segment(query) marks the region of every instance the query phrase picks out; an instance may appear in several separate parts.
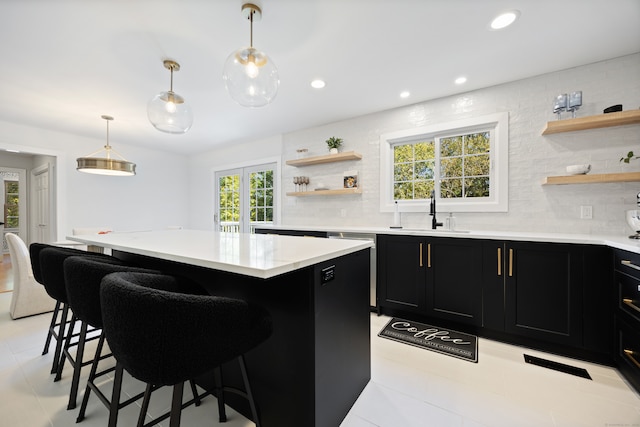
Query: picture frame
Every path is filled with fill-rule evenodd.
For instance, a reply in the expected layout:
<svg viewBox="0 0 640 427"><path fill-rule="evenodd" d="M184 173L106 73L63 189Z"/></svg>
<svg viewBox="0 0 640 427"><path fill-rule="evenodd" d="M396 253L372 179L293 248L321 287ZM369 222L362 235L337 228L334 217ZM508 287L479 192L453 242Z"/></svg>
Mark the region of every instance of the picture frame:
<svg viewBox="0 0 640 427"><path fill-rule="evenodd" d="M343 187L346 189L357 188L359 187L358 172L359 171L354 170L350 170L352 171L345 171L343 175Z"/></svg>

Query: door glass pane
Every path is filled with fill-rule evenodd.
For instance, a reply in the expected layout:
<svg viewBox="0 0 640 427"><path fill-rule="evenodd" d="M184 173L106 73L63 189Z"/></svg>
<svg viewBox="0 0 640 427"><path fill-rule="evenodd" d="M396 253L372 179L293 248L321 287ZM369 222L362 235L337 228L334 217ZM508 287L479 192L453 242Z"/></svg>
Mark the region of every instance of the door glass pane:
<svg viewBox="0 0 640 427"><path fill-rule="evenodd" d="M266 169L264 170L254 171L249 174L250 190L250 204L251 208L250 215L250 230L252 233L256 226L273 223L273 196L274 190L273 169Z"/></svg>
<svg viewBox="0 0 640 427"><path fill-rule="evenodd" d="M218 180L219 204L219 231L226 232L239 232L240 220L240 174L220 176Z"/></svg>
<svg viewBox="0 0 640 427"><path fill-rule="evenodd" d="M5 229L19 228L19 181L5 181L5 198L4 202L5 210L4 215Z"/></svg>

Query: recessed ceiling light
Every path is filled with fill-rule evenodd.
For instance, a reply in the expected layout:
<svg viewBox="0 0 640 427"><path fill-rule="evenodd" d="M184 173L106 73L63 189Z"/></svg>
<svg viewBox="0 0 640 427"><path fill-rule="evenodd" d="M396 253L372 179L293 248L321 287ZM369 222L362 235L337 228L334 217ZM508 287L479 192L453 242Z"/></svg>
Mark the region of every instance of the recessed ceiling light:
<svg viewBox="0 0 640 427"><path fill-rule="evenodd" d="M18 150L10 149L5 149L6 152L16 153L20 153L22 151Z"/></svg>
<svg viewBox="0 0 640 427"><path fill-rule="evenodd" d="M316 89L320 89L325 87L326 86L326 82L324 80L318 79L316 79L311 82L311 86Z"/></svg>
<svg viewBox="0 0 640 427"><path fill-rule="evenodd" d="M404 91L400 93L400 97L404 99L404 98L408 98L410 96L410 92L408 91Z"/></svg>
<svg viewBox="0 0 640 427"><path fill-rule="evenodd" d="M463 76L456 78L454 82L456 83L454 84L460 85L466 82L467 80L467 78Z"/></svg>
<svg viewBox="0 0 640 427"><path fill-rule="evenodd" d="M519 11L513 10L514 11L509 11L501 14L496 17L492 21L490 25L491 29L496 30L502 29L514 23L519 16Z"/></svg>

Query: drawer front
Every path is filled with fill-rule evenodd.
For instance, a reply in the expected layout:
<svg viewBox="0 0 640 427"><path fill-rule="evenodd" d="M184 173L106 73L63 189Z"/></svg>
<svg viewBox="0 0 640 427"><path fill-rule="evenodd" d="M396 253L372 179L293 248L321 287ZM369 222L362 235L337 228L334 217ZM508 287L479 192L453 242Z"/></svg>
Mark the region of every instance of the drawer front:
<svg viewBox="0 0 640 427"><path fill-rule="evenodd" d="M632 276L640 280L640 254L633 253L625 251L617 250L615 252L615 261L614 268L617 270Z"/></svg>
<svg viewBox="0 0 640 427"><path fill-rule="evenodd" d="M639 322L640 322L640 281L630 276L616 272L616 280L618 287L618 299L617 303L618 309L623 311Z"/></svg>
<svg viewBox="0 0 640 427"><path fill-rule="evenodd" d="M616 327L618 335L617 340L616 359L618 367L621 372L630 383L640 392L640 322L628 322L620 316L616 317Z"/></svg>

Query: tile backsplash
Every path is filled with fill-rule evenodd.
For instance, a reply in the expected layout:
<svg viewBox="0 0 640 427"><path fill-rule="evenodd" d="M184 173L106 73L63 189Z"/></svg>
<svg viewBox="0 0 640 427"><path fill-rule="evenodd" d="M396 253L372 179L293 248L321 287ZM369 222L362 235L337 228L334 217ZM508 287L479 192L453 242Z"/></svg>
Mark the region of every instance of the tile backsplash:
<svg viewBox="0 0 640 427"><path fill-rule="evenodd" d="M541 136L547 121L557 120L552 106L555 95L581 90L583 94L583 104L576 117L602 114L604 108L621 103L625 110L640 108L640 54L627 56L438 99L294 132L283 135L281 191L282 224L312 225L390 226L393 221L393 213L380 212L379 142L380 134L499 112L509 112L509 210L503 213L455 213L457 227L462 229L627 235L632 232L625 220L625 210L636 208L636 195L640 190L640 183L620 183L542 186L545 176L566 175L565 166L575 164L591 164L591 174L640 171L640 159L625 165L618 160L630 150L640 152L640 124ZM320 197L291 197L284 194L293 190L293 176L311 176L310 190L320 182L331 188L342 188L344 171L358 171L358 181L363 190L363 194ZM362 160L323 164L299 168L285 165L283 161L296 158L298 149L307 148L309 156L328 154L325 141L330 135L344 138L342 151L357 151L363 155ZM407 227L428 226L430 219L427 213L402 213L402 224ZM580 219L580 206L593 206L593 219ZM448 212L439 212L439 219L444 219ZM563 118L569 118L571 113L563 113Z"/></svg>

